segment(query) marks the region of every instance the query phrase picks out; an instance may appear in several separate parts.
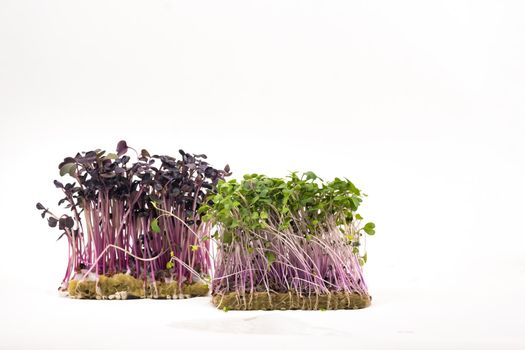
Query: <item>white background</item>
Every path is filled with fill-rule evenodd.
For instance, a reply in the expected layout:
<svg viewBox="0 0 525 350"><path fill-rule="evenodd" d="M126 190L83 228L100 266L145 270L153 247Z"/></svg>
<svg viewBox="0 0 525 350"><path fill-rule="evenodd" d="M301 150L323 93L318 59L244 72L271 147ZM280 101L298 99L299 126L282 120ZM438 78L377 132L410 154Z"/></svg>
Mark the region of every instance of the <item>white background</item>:
<svg viewBox="0 0 525 350"><path fill-rule="evenodd" d="M111 1L0 1L0 218L0 349L174 348L277 349L434 349L524 349L525 271L524 243L525 150L525 4L521 1L228 1ZM179 301L92 302L59 298L55 292L66 266L66 246L39 216L34 204L39 200L53 208L60 196L51 181L59 176L57 165L66 156L96 148L113 150L119 139L154 153L176 153L179 148L195 153L206 153L217 167L229 163L236 178L249 171L284 177L291 170L311 170L323 177L346 176L369 195L362 209L363 216L376 222L377 234L368 240L369 262L364 269L374 300L371 308L358 311L312 312L224 312L215 310L207 298Z"/></svg>

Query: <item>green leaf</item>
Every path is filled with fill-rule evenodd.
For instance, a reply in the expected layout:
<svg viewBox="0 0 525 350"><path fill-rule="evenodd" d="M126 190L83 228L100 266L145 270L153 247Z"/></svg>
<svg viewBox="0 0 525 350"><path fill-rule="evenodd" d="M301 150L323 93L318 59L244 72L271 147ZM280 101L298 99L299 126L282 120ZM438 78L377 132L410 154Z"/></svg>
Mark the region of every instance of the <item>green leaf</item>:
<svg viewBox="0 0 525 350"><path fill-rule="evenodd" d="M261 211L260 216L261 219L268 219L268 217L269 217L267 212L265 211Z"/></svg>
<svg viewBox="0 0 525 350"><path fill-rule="evenodd" d="M210 206L208 205L202 205L198 208L197 212L200 214L207 212L210 208Z"/></svg>
<svg viewBox="0 0 525 350"><path fill-rule="evenodd" d="M353 205L351 206L352 208L352 210L357 210L357 207L358 209L360 203L358 198L354 197L350 197L350 199Z"/></svg>
<svg viewBox="0 0 525 350"><path fill-rule="evenodd" d="M160 229L158 222L158 218L154 218L151 222L150 224L151 230L155 233L160 233L161 230Z"/></svg>
<svg viewBox="0 0 525 350"><path fill-rule="evenodd" d="M63 175L68 174L74 177L74 175L76 168L76 164L74 163L65 163L60 169L60 176L65 176Z"/></svg>
<svg viewBox="0 0 525 350"><path fill-rule="evenodd" d="M367 253L366 253L361 257L363 260L365 264L367 261Z"/></svg>
<svg viewBox="0 0 525 350"><path fill-rule="evenodd" d="M274 253L270 251L268 251L265 254L266 257L267 259L269 267L276 259L276 257Z"/></svg>
<svg viewBox="0 0 525 350"><path fill-rule="evenodd" d="M316 174L311 171L307 171L309 172L305 172L304 175L306 176L306 180L314 180L318 178Z"/></svg>
<svg viewBox="0 0 525 350"><path fill-rule="evenodd" d="M166 269L170 269L174 267L174 265L172 261L171 260L167 262L166 265Z"/></svg>
<svg viewBox="0 0 525 350"><path fill-rule="evenodd" d="M357 220L362 220L363 218L360 214L356 214L355 217Z"/></svg>
<svg viewBox="0 0 525 350"><path fill-rule="evenodd" d="M118 158L117 154L113 153L108 153L105 158L108 159L116 159Z"/></svg>
<svg viewBox="0 0 525 350"><path fill-rule="evenodd" d="M222 242L225 243L231 243L233 239L233 235L232 232L227 230L228 231L225 231L222 238Z"/></svg>
<svg viewBox="0 0 525 350"><path fill-rule="evenodd" d="M374 235L375 233L375 224L371 222L368 222L363 228L364 231L369 235Z"/></svg>
<svg viewBox="0 0 525 350"><path fill-rule="evenodd" d="M191 250L193 251L197 251L199 248L199 246L197 245L191 245Z"/></svg>
<svg viewBox="0 0 525 350"><path fill-rule="evenodd" d="M238 220L234 218L231 223L230 228L235 228L239 227L240 224Z"/></svg>

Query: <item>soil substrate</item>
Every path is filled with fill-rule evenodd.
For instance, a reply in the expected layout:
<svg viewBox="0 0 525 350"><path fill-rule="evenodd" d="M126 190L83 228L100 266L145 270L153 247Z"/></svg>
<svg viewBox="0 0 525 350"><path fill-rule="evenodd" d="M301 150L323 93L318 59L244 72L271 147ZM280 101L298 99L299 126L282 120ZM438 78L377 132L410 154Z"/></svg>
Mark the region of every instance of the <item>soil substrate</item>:
<svg viewBox="0 0 525 350"><path fill-rule="evenodd" d="M144 281L125 274L117 274L110 277L102 275L96 280L73 280L69 282L68 289L69 296L73 298L84 299L129 299L144 298L167 299L177 299L208 295L208 285L200 283L184 284L181 287L177 281L169 282L156 281L155 286L150 282L145 285Z"/></svg>
<svg viewBox="0 0 525 350"><path fill-rule="evenodd" d="M213 295L213 303L219 308L227 310L324 310L347 309L359 309L367 307L371 304L371 297L368 295L361 295L356 293L340 292L336 292L324 294L300 295L294 292L287 293L261 292L256 292L243 295L233 292L225 294L217 294Z"/></svg>

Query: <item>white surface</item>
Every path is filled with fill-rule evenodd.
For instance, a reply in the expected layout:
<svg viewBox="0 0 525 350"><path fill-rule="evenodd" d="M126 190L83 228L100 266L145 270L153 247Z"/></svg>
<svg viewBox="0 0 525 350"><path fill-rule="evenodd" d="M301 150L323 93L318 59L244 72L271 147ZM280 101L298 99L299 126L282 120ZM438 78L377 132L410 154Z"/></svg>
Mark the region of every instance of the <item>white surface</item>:
<svg viewBox="0 0 525 350"><path fill-rule="evenodd" d="M0 182L2 186L0 246L0 349L11 349L114 348L176 347L185 344L200 348L206 346L233 349L303 348L476 349L524 349L525 277L523 202L525 195L525 67L525 5L519 1L364 2L338 1L15 1L0 0ZM65 267L66 247L44 223L33 206L39 200L52 207L60 197L51 181L59 176L56 167L62 157L93 148L112 149L120 138L156 153L175 153L178 149L207 154L216 166L229 163L237 177L246 172L261 172L282 177L289 170L313 170L322 177L347 176L369 195L361 212L377 224L377 235L368 240L369 261L365 271L374 306L360 311L314 312L223 312L213 309L206 298L186 301L144 301L102 302L67 300L54 294Z"/></svg>

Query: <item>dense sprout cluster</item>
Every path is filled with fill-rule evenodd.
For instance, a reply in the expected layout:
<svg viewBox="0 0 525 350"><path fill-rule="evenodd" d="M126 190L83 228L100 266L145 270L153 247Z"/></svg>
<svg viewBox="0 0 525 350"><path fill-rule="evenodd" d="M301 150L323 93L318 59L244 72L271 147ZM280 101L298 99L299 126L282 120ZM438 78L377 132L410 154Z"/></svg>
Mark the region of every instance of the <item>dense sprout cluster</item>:
<svg viewBox="0 0 525 350"><path fill-rule="evenodd" d="M325 181L312 172L292 173L287 178L273 178L257 174L247 174L241 181L224 179L231 174L228 164L223 170L212 168L204 154L192 154L179 150L180 156L152 155L144 148L139 152L120 140L114 153L97 150L78 153L73 157L67 157L58 166L61 177L70 177L70 182L53 181L55 186L65 195L57 203L68 211L59 217L39 202L37 208L50 227L59 228L60 237L68 240L69 260L61 288L73 297L120 299L130 297L172 297L206 295L210 280L214 303L219 307L238 309L310 309L359 308L371 305L362 269L367 260L365 236L375 234L375 225L371 222L366 223L357 211L365 195L347 178Z"/></svg>
<svg viewBox="0 0 525 350"><path fill-rule="evenodd" d="M316 295L339 292L367 295L367 287L363 279L361 265L366 262L366 253L360 247L364 238L363 232L370 235L375 233L373 223L362 224L362 217L356 212L365 195L348 180L337 178L330 182L323 181L310 171L300 176L294 172L286 179L272 178L257 174L245 175L242 181L219 181L216 194L212 196L212 205L203 205L199 210L205 220L219 226L215 236L218 242L218 252L215 262L215 273L212 285L212 293L216 295L234 292L241 296L251 293L264 292L297 293L301 295Z"/></svg>
<svg viewBox="0 0 525 350"><path fill-rule="evenodd" d="M209 225L202 222L198 209L206 203L208 195L213 192L219 180L231 174L228 166L223 170L215 169L207 163L205 155L190 154L180 150L181 159L165 155L151 155L144 148L140 153L127 145L125 141L119 141L115 154L100 150L78 153L73 157L67 157L59 166L60 176L69 175L73 181L65 184L55 180L54 185L63 192L64 196L57 204L68 209L70 213L57 216L39 202L36 206L51 227L57 227L61 232L59 238L66 237L69 244L69 262L63 281L64 288L77 272L83 270L101 275L124 273L155 283L155 279L167 278L189 283L196 277L208 274L210 266L209 249Z"/></svg>

